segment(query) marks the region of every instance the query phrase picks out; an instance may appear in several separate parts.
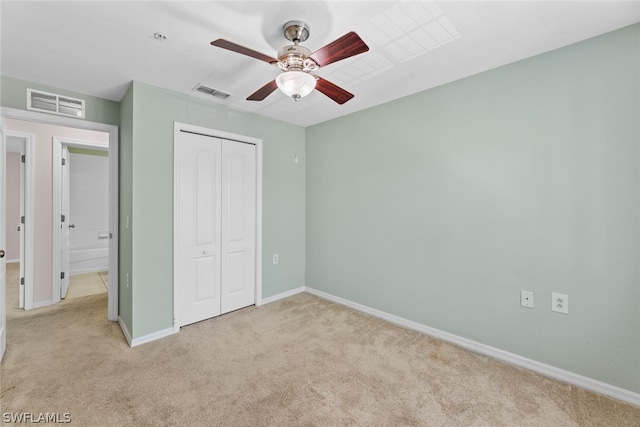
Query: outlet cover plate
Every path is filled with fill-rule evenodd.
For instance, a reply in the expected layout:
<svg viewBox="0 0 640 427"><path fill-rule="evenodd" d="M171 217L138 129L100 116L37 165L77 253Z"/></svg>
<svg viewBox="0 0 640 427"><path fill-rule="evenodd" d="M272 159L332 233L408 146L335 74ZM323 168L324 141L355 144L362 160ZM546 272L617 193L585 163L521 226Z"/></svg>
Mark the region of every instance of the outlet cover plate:
<svg viewBox="0 0 640 427"><path fill-rule="evenodd" d="M568 298L568 294L552 293L552 311L559 312L559 313L568 314L569 305Z"/></svg>

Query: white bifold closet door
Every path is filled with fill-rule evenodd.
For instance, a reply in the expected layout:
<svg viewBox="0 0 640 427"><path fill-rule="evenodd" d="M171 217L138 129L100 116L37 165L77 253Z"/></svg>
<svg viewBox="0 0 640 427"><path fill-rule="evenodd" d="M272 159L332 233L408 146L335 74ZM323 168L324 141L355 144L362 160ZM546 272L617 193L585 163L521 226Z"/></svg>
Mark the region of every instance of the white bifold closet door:
<svg viewBox="0 0 640 427"><path fill-rule="evenodd" d="M181 131L176 152L178 165L176 209L178 224L176 248L178 252L177 281L174 286L178 287L179 309L176 319L178 326L183 326L251 305L255 303L256 187L256 147L252 144L236 142Z"/></svg>

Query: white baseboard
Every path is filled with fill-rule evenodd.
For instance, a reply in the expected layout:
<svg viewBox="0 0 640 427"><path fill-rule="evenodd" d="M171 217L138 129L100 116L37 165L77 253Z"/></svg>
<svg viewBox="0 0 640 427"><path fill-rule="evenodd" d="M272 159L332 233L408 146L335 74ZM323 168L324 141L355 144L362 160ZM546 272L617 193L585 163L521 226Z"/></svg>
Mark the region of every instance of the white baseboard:
<svg viewBox="0 0 640 427"><path fill-rule="evenodd" d="M124 335L126 340L130 347L131 347L132 340L131 335L126 325L120 316L118 316L118 323Z"/></svg>
<svg viewBox="0 0 640 427"><path fill-rule="evenodd" d="M127 341L130 347L134 347L153 341L166 337L175 333L174 328L170 328L152 333L142 337L136 338L132 338L130 333L126 325L120 316L118 318L118 322Z"/></svg>
<svg viewBox="0 0 640 427"><path fill-rule="evenodd" d="M540 362L468 339L418 323L410 320L356 303L306 286L306 292L324 299L340 304L393 323L457 345L474 352L486 355L513 365L521 367L567 383L635 405L640 407L640 393L634 392Z"/></svg>
<svg viewBox="0 0 640 427"><path fill-rule="evenodd" d="M18 259L8 259L5 261L7 264L12 263L19 263L20 261L19 257Z"/></svg>
<svg viewBox="0 0 640 427"><path fill-rule="evenodd" d="M166 337L174 334L174 328L172 327L164 330L158 331L151 334L146 335L142 337L132 339L130 343L130 347L135 347L144 344Z"/></svg>
<svg viewBox="0 0 640 427"><path fill-rule="evenodd" d="M300 293L305 292L305 287L299 287L282 293L271 296L272 297L263 298L261 302L261 305L267 304L286 298L294 295Z"/></svg>

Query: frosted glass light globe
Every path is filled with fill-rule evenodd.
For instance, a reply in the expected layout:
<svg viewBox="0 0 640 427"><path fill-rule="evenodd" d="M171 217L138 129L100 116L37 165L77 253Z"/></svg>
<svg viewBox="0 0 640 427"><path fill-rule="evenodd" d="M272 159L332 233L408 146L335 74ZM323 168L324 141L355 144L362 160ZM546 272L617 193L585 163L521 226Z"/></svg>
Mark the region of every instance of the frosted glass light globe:
<svg viewBox="0 0 640 427"><path fill-rule="evenodd" d="M276 78L276 83L280 90L288 96L292 97L295 101L309 94L316 87L316 79L311 75L305 72L299 71L287 71L280 74Z"/></svg>

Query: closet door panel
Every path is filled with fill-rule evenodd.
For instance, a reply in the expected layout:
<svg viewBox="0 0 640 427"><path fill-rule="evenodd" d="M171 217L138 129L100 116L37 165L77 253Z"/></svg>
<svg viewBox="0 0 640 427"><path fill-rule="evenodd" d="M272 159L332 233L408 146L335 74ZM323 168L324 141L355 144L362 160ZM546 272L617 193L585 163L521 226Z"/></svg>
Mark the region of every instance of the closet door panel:
<svg viewBox="0 0 640 427"><path fill-rule="evenodd" d="M222 148L222 254L222 284L221 288L222 298L222 313L238 309L255 303L255 243L256 221L256 162L254 145L227 141L223 141Z"/></svg>
<svg viewBox="0 0 640 427"><path fill-rule="evenodd" d="M221 266L221 170L221 140L214 138L184 132L179 142L177 153L179 165L178 196L176 213L178 217L179 237L178 247L180 251L178 281L174 286L180 286L179 327L219 315L221 304L220 296Z"/></svg>

